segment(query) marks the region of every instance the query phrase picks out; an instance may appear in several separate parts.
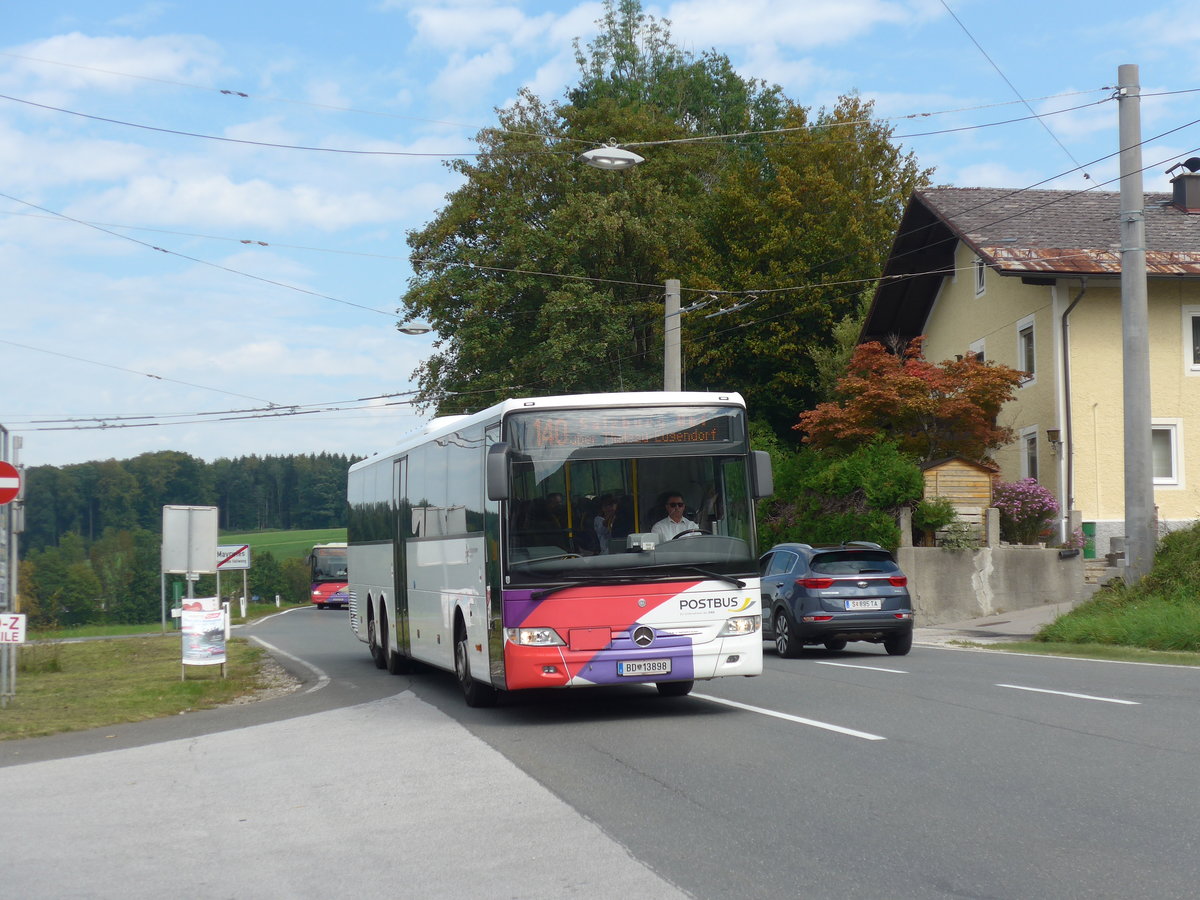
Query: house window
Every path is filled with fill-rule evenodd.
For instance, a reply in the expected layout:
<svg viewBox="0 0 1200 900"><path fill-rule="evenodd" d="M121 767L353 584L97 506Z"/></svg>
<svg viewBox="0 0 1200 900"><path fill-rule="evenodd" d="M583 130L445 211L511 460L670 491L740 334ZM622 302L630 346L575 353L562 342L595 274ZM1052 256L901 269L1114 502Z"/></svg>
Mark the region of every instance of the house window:
<svg viewBox="0 0 1200 900"><path fill-rule="evenodd" d="M1036 375L1036 364L1034 322L1032 315L1017 323L1018 346L1017 350L1018 370L1027 373L1022 385L1029 385L1034 383Z"/></svg>
<svg viewBox="0 0 1200 900"><path fill-rule="evenodd" d="M1185 370L1190 374L1200 374L1200 306L1184 306L1183 311L1183 349L1185 364Z"/></svg>
<svg viewBox="0 0 1200 900"><path fill-rule="evenodd" d="M984 294L986 287L986 267L983 261L980 257L975 257L974 264L974 274L975 296L980 296Z"/></svg>
<svg viewBox="0 0 1200 900"><path fill-rule="evenodd" d="M1039 476L1038 455L1038 428L1034 426L1022 430L1020 437L1022 454L1021 463L1022 477L1037 480Z"/></svg>
<svg viewBox="0 0 1200 900"><path fill-rule="evenodd" d="M1177 485L1181 483L1179 468L1179 427L1177 422L1170 423L1156 423L1152 425L1151 438L1151 462L1153 483L1157 485Z"/></svg>
<svg viewBox="0 0 1200 900"><path fill-rule="evenodd" d="M985 343L983 339L970 343L967 353L981 363L985 361Z"/></svg>

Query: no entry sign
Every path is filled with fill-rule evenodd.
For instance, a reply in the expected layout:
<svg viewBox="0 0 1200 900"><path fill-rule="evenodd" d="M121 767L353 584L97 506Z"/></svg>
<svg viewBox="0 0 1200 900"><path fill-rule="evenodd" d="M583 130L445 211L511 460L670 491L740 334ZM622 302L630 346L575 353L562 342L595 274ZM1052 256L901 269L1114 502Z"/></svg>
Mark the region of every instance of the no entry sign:
<svg viewBox="0 0 1200 900"><path fill-rule="evenodd" d="M20 474L14 466L5 461L0 461L0 505L7 504L16 498L20 490Z"/></svg>

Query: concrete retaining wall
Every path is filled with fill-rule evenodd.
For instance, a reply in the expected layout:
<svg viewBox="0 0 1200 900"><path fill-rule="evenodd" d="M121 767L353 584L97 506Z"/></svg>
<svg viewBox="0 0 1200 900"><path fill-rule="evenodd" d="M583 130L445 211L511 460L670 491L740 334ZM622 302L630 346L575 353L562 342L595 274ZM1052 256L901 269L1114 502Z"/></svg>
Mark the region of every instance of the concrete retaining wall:
<svg viewBox="0 0 1200 900"><path fill-rule="evenodd" d="M1064 558L1058 549L1000 544L998 510L993 507L986 510L988 543L976 549L948 549L940 547L912 547L911 542L911 512L903 509L900 517L901 543L895 558L908 579L918 625L935 625L1000 614L1055 603L1079 603L1091 596L1098 586L1086 583L1082 552ZM1078 512L1072 512L1071 528L1078 527Z"/></svg>
<svg viewBox="0 0 1200 900"><path fill-rule="evenodd" d="M1062 559L1058 550L1003 545L972 550L951 550L942 548L902 547L896 551L897 561L908 579L918 625L936 625L1062 602L1078 603L1088 598L1095 588L1085 583L1082 554Z"/></svg>

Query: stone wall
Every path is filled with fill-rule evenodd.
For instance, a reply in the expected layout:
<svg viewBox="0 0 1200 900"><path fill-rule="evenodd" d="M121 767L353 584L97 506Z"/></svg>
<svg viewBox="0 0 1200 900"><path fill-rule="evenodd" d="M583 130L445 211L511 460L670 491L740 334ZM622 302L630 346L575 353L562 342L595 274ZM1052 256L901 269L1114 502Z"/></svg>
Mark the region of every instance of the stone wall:
<svg viewBox="0 0 1200 900"><path fill-rule="evenodd" d="M1058 550L1033 547L1000 546L966 550L918 547L898 548L897 561L906 575L918 625L934 625L999 614L1054 603L1081 602L1089 597L1095 588L1085 583L1082 553L1062 559Z"/></svg>
<svg viewBox="0 0 1200 900"><path fill-rule="evenodd" d="M1082 553L1064 556L1056 549L1001 544L994 540L974 550L902 546L897 548L896 558L908 581L918 625L933 625L1001 614L1051 603L1079 603L1091 596L1096 587L1086 583ZM989 522L989 534L999 535L998 521ZM999 514L992 508L986 511L993 518ZM902 515L901 528L903 534L906 524Z"/></svg>

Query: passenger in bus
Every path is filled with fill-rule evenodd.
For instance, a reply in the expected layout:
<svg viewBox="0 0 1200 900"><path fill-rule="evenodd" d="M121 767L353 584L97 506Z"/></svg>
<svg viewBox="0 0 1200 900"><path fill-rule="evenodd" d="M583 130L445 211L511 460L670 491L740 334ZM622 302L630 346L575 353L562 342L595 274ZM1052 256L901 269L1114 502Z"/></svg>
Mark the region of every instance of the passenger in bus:
<svg viewBox="0 0 1200 900"><path fill-rule="evenodd" d="M593 521L593 530L595 534L598 547L598 553L605 554L609 552L609 543L613 536L613 529L616 522L617 502L611 495L603 495L599 500L599 510Z"/></svg>
<svg viewBox="0 0 1200 900"><path fill-rule="evenodd" d="M667 515L653 526L652 530L659 544L671 540L684 532L698 529L697 523L691 521L684 516L685 505L681 494L677 492L670 492L665 495L664 509Z"/></svg>

